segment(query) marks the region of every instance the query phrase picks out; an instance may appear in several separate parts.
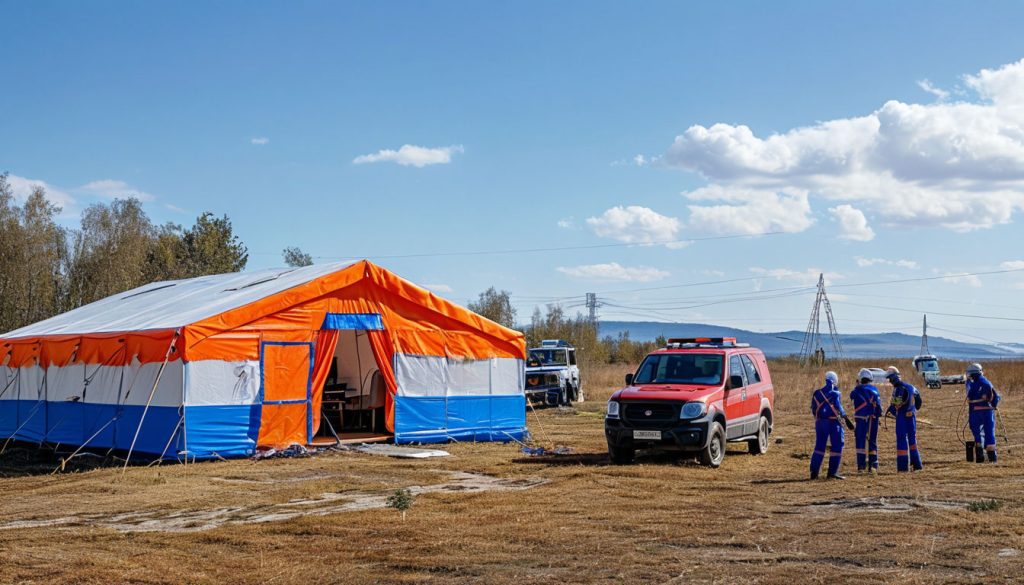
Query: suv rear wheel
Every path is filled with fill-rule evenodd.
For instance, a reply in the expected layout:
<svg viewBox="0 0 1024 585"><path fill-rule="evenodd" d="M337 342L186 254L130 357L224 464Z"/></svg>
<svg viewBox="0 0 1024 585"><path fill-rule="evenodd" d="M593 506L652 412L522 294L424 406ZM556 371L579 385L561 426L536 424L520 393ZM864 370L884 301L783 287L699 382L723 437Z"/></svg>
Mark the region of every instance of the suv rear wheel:
<svg viewBox="0 0 1024 585"><path fill-rule="evenodd" d="M723 427L718 422L714 422L711 427L710 436L707 445L700 451L700 460L701 464L715 468L720 466L725 456L726 436Z"/></svg>
<svg viewBox="0 0 1024 585"><path fill-rule="evenodd" d="M767 418L761 415L759 423L757 437L748 441L748 448L750 453L759 455L765 453L769 447L769 424Z"/></svg>

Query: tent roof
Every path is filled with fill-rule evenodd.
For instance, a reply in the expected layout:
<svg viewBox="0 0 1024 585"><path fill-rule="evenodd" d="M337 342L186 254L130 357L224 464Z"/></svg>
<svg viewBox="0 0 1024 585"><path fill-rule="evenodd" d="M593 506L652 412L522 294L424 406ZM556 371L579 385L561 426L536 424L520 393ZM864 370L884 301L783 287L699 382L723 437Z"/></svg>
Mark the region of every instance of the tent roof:
<svg viewBox="0 0 1024 585"><path fill-rule="evenodd" d="M297 268L281 268L207 276L181 280L156 282L105 298L0 336L6 339L52 335L105 333L178 328L229 311L344 269L353 263L330 263Z"/></svg>

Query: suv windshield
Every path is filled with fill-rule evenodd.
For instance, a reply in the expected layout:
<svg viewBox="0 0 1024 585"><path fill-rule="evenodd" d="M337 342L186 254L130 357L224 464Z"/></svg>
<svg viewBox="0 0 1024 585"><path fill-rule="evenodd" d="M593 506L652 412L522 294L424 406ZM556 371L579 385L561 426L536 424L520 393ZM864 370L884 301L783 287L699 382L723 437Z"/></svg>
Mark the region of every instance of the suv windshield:
<svg viewBox="0 0 1024 585"><path fill-rule="evenodd" d="M634 380L634 384L649 384L653 383L717 385L721 383L724 362L722 354L699 354L695 353L677 354L666 353L649 355L641 365Z"/></svg>
<svg viewBox="0 0 1024 585"><path fill-rule="evenodd" d="M563 349L530 349L526 367L557 366L562 366L567 365L566 351Z"/></svg>

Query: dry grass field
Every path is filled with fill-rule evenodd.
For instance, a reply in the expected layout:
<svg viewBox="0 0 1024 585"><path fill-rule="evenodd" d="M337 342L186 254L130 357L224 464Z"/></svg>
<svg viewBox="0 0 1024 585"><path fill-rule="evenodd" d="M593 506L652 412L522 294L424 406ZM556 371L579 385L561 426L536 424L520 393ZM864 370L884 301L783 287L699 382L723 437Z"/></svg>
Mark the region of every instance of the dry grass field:
<svg viewBox="0 0 1024 585"><path fill-rule="evenodd" d="M450 444L451 458L404 460L336 451L312 458L134 467L49 475L44 465L0 467L0 583L567 583L1018 583L1024 580L1024 363L992 363L986 372L1005 396L1002 411L1010 444L1001 446L1001 462L996 466L965 463L957 432L963 389L924 390L919 439L926 467L922 473L895 475L892 425L879 433L883 467L877 477L854 474L852 435L848 433L847 482L806 480L812 433L806 402L822 373L772 361L777 396L775 441L765 456L747 455L745 445L733 446L721 469L711 470L677 458L641 456L635 466L611 466L606 459L602 425L604 402L629 368L608 366L584 374L588 400L574 409L547 409L527 413L535 445L571 447L573 455L529 458L517 444ZM381 507L386 496L402 486L418 494L404 522L397 511ZM850 363L839 368L845 395L860 365L889 365ZM943 363L950 372L963 364Z"/></svg>

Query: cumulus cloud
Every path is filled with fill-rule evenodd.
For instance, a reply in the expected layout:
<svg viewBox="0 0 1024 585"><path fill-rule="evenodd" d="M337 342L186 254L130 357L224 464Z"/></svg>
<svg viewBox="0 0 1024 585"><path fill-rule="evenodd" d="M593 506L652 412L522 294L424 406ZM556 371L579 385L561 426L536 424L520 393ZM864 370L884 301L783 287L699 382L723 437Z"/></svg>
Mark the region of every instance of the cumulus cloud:
<svg viewBox="0 0 1024 585"><path fill-rule="evenodd" d="M863 212L848 204L844 204L828 209L830 213L839 226L838 238L843 239L857 241L869 241L875 238L875 233L869 225Z"/></svg>
<svg viewBox="0 0 1024 585"><path fill-rule="evenodd" d="M678 136L657 164L700 174L721 191L746 190L778 193L785 189L805 191L810 197L853 206L884 218L887 224L942 227L962 232L1005 224L1024 208L1024 60L964 77L965 86L974 93L971 101L918 104L890 100L868 115L827 121L761 138L745 125L715 124L709 127L694 125Z"/></svg>
<svg viewBox="0 0 1024 585"><path fill-rule="evenodd" d="M858 267L865 268L877 266L883 266L896 267L910 269L915 269L919 266L917 262L909 260L894 260L879 258L872 258L856 257L855 259Z"/></svg>
<svg viewBox="0 0 1024 585"><path fill-rule="evenodd" d="M427 289L433 292L438 293L453 293L453 288L446 284L423 284L422 286Z"/></svg>
<svg viewBox="0 0 1024 585"><path fill-rule="evenodd" d="M37 188L41 188L45 190L47 200L56 205L61 207L66 213L75 203L75 199L68 193L42 180L22 177L15 175L8 175L8 181L15 199L20 202L24 202L33 191Z"/></svg>
<svg viewBox="0 0 1024 585"><path fill-rule="evenodd" d="M639 244L663 244L671 248L683 247L685 243L673 241L678 239L677 235L681 228L681 223L679 219L660 214L647 207L633 205L625 207L617 206L606 210L601 216L588 218L586 222L597 236L615 239L624 243Z"/></svg>
<svg viewBox="0 0 1024 585"><path fill-rule="evenodd" d="M917 84L922 90L936 97L937 100L944 101L949 97L950 93L947 91L935 86L927 79L918 80Z"/></svg>
<svg viewBox="0 0 1024 585"><path fill-rule="evenodd" d="M361 155L353 159L353 164L365 164L383 162L393 162L403 166L412 166L420 168L430 165L451 163L452 154L464 152L464 147L460 145L432 148L406 144L402 146L397 150L384 149L372 154Z"/></svg>
<svg viewBox="0 0 1024 585"><path fill-rule="evenodd" d="M574 278L590 280L613 281L650 282L663 279L670 276L669 272L648 266L626 267L615 262L571 267L558 267L557 270L562 273Z"/></svg>
<svg viewBox="0 0 1024 585"><path fill-rule="evenodd" d="M967 286L973 288L979 288L983 286L981 280L978 276L966 274L946 272L942 281L951 284Z"/></svg>
<svg viewBox="0 0 1024 585"><path fill-rule="evenodd" d="M250 139L250 144L258 146L263 146L269 144L270 140L266 137L254 137Z"/></svg>
<svg viewBox="0 0 1024 585"><path fill-rule="evenodd" d="M110 179L105 179L91 182L80 187L79 190L103 197L113 199L117 198L122 199L133 197L141 201L153 201L155 196L135 188L131 186L123 181Z"/></svg>
<svg viewBox="0 0 1024 585"><path fill-rule="evenodd" d="M573 229L575 226L575 220L571 217L567 217L569 218L564 218L557 221L557 226L564 229Z"/></svg>
<svg viewBox="0 0 1024 585"><path fill-rule="evenodd" d="M785 268L780 268L770 269L758 267L754 267L749 269L753 273L764 277L782 281L793 281L800 285L816 285L821 274L825 274L826 283L833 281L843 279L842 275L835 273L829 273L817 268L808 268L804 270L796 270Z"/></svg>
<svg viewBox="0 0 1024 585"><path fill-rule="evenodd" d="M807 192L798 190L783 189L778 192L754 189L728 188L718 184L683 193L688 200L698 202L715 202L715 205L687 205L690 214L688 224L693 231L718 235L754 235L769 232L799 232L808 228L813 222Z"/></svg>
<svg viewBox="0 0 1024 585"><path fill-rule="evenodd" d="M1006 270L1024 270L1024 260L1015 260L1013 261L1005 261L1000 264L1000 268Z"/></svg>

